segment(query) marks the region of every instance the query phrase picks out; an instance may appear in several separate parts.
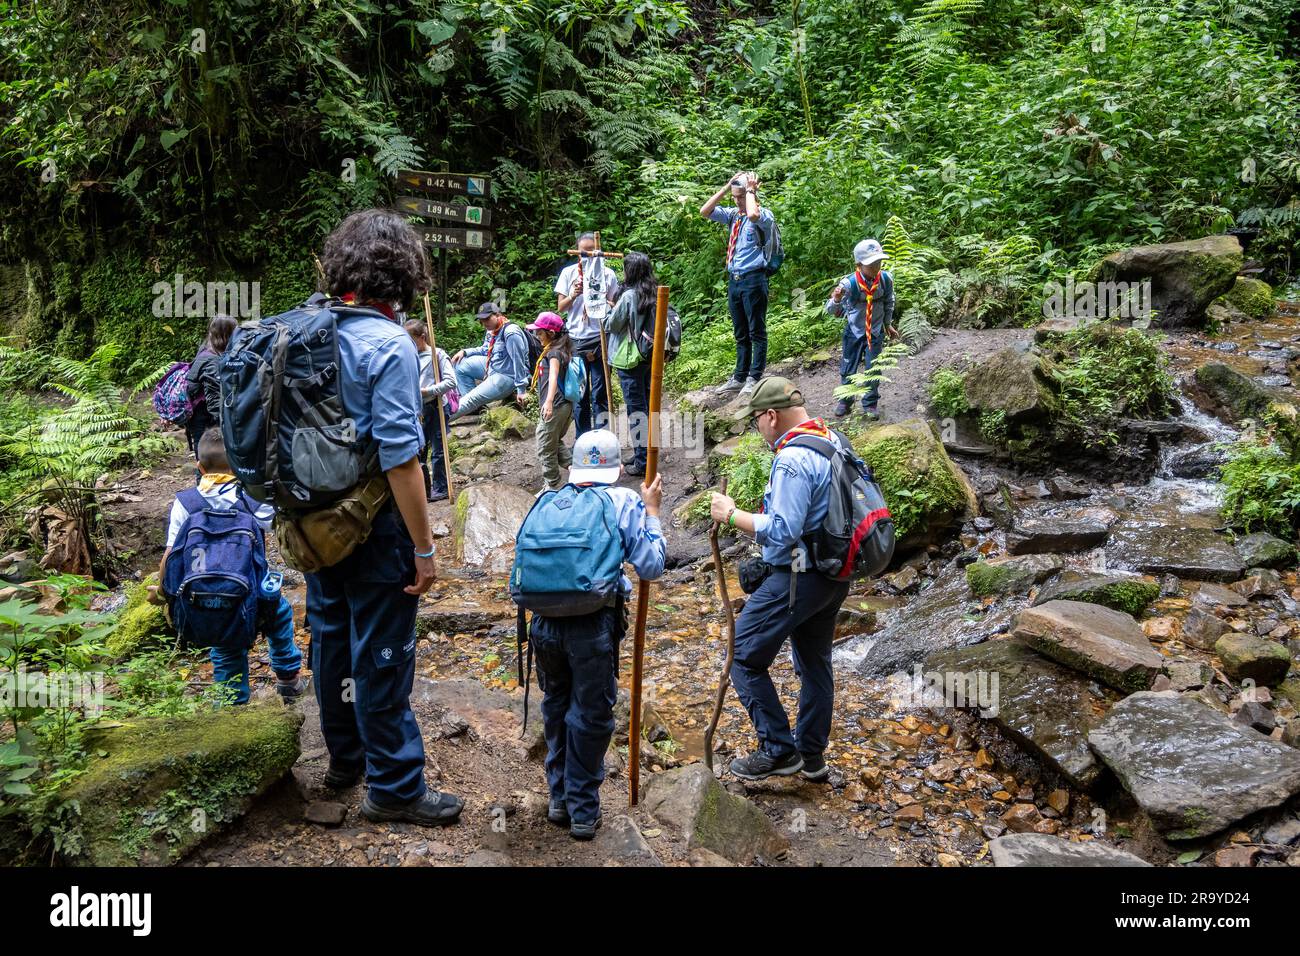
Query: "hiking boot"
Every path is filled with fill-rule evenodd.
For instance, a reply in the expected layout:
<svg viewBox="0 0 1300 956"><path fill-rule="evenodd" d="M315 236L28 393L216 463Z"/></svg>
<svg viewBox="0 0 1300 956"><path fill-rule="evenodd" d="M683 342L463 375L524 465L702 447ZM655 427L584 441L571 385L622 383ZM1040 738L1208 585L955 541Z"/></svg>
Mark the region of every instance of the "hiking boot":
<svg viewBox="0 0 1300 956"><path fill-rule="evenodd" d="M404 822L427 826L439 826L456 822L465 804L461 798L430 789L421 797L407 803L389 807L375 804L367 794L361 805L361 814L370 822Z"/></svg>
<svg viewBox="0 0 1300 956"><path fill-rule="evenodd" d="M570 836L574 839L582 841L588 841L594 838L602 822L602 816L598 814L595 820L589 823L572 822L570 826Z"/></svg>
<svg viewBox="0 0 1300 956"><path fill-rule="evenodd" d="M731 773L740 778L750 780L759 780L774 776L789 776L797 773L804 767L804 760L797 751L779 758L773 757L761 750L746 757L733 760L730 765Z"/></svg>
<svg viewBox="0 0 1300 956"><path fill-rule="evenodd" d="M841 399L836 404L833 411L834 416L838 418L842 418L848 415L850 408L849 401Z"/></svg>
<svg viewBox="0 0 1300 956"><path fill-rule="evenodd" d="M634 463L625 467L625 475L633 477L645 477L645 464Z"/></svg>
<svg viewBox="0 0 1300 956"><path fill-rule="evenodd" d="M876 407L867 407L863 406L862 413L866 419L873 421L878 420L880 416Z"/></svg>
<svg viewBox="0 0 1300 956"><path fill-rule="evenodd" d="M752 394L758 383L759 379L750 376L745 382L739 393L742 396L747 396Z"/></svg>
<svg viewBox="0 0 1300 956"><path fill-rule="evenodd" d="M362 779L363 771L361 767L351 768L337 764L331 761L324 777L324 785L333 789L343 789L353 786Z"/></svg>
<svg viewBox="0 0 1300 956"><path fill-rule="evenodd" d="M564 801L549 800L547 815L548 822L560 826L566 826L570 824L570 818Z"/></svg>
<svg viewBox="0 0 1300 956"><path fill-rule="evenodd" d="M292 702L304 694L308 686L308 680L300 675L296 675L291 680L277 678L274 686L277 693L287 702Z"/></svg>
<svg viewBox="0 0 1300 956"><path fill-rule="evenodd" d="M745 383L743 380L733 377L715 389L715 394L728 394L740 391L744 387Z"/></svg>
<svg viewBox="0 0 1300 956"><path fill-rule="evenodd" d="M829 776L831 770L822 755L805 755L803 759L804 765L800 773L807 780L814 782L820 782L826 780Z"/></svg>
<svg viewBox="0 0 1300 956"><path fill-rule="evenodd" d="M448 494L446 490L435 490L427 496L427 502L432 503L447 500Z"/></svg>

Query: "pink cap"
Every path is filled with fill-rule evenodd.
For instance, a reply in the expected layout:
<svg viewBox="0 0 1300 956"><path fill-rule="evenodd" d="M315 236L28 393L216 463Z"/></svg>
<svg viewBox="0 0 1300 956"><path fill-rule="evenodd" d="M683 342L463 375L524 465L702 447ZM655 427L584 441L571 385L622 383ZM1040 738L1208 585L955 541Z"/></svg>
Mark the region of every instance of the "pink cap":
<svg viewBox="0 0 1300 956"><path fill-rule="evenodd" d="M527 327L532 330L543 330L555 332L565 328L565 322L563 318L556 313L551 311L546 311L539 314L536 321Z"/></svg>

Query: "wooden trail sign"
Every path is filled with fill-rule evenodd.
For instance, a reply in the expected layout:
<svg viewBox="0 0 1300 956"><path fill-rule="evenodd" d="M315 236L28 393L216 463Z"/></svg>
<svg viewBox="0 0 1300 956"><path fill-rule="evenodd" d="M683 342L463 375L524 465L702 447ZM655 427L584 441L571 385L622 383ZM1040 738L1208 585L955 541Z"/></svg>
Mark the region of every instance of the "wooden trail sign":
<svg viewBox="0 0 1300 956"><path fill-rule="evenodd" d="M490 230L434 226L418 226L416 230L424 244L433 247L447 249L479 251L491 248L493 234Z"/></svg>
<svg viewBox="0 0 1300 956"><path fill-rule="evenodd" d="M399 210L416 216L456 223L463 223L472 226L488 226L491 221L491 209L485 206L411 196L404 196L396 198L396 205Z"/></svg>
<svg viewBox="0 0 1300 956"><path fill-rule="evenodd" d="M396 179L399 184L420 192L450 195L459 195L487 199L490 195L491 181L488 177L454 173L411 170L399 170Z"/></svg>

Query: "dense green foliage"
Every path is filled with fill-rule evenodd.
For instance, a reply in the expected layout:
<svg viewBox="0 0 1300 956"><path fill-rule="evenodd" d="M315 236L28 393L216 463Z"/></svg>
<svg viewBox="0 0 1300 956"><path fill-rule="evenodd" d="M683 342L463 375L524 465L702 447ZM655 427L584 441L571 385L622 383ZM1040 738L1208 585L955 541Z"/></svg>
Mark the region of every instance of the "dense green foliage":
<svg viewBox="0 0 1300 956"><path fill-rule="evenodd" d="M1163 417L1172 406L1173 384L1167 369L1167 361L1155 338L1138 329L1101 324L1077 330L1064 338L1058 353L1061 359L1052 366L1059 389L1058 398L1063 430L1089 443L1104 444L1115 440L1111 425L1117 417Z"/></svg>
<svg viewBox="0 0 1300 956"><path fill-rule="evenodd" d="M1222 470L1222 480L1225 518L1232 524L1246 531L1265 530L1291 539L1300 527L1300 465L1273 443L1245 441L1234 446Z"/></svg>

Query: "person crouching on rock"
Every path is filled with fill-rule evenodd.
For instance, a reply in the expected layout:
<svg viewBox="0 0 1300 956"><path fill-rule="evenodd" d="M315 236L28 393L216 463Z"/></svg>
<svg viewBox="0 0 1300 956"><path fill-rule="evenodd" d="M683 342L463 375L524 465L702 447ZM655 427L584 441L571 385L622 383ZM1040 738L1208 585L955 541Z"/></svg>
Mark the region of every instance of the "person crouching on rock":
<svg viewBox="0 0 1300 956"><path fill-rule="evenodd" d="M861 364L869 372L888 338L894 338L898 334L894 324L894 288L892 276L880 265L888 257L877 240L867 239L858 243L853 250L855 271L839 280L825 306L827 314L846 318L842 339L841 384L848 385ZM863 413L872 418L878 417L879 380L876 379L861 400ZM841 418L848 414L851 404L850 399L840 399L835 406L834 415Z"/></svg>

